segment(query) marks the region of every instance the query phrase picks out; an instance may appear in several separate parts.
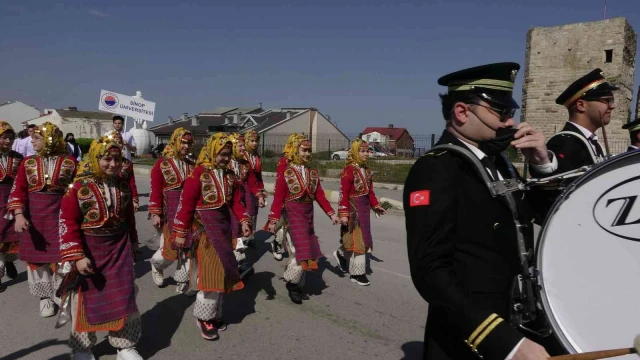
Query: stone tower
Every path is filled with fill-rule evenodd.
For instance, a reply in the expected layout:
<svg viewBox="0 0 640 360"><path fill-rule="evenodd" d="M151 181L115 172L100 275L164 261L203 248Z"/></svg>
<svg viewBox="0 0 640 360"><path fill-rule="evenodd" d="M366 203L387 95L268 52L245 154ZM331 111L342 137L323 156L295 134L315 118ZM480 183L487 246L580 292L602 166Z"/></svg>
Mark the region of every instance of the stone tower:
<svg viewBox="0 0 640 360"><path fill-rule="evenodd" d="M621 89L615 93L616 107L612 114L611 121L606 130L610 152L616 154L625 151L629 142L627 130L621 130L621 126L630 120L633 94L634 73L637 42L637 35L625 18L614 18L595 22L580 23L544 28L531 28L527 35L522 102L522 121L527 121L544 133L547 139L552 135L561 130L568 119L568 113L565 107L555 104L555 99L575 80L597 68L602 69L605 77ZM601 129L597 134L604 149L604 138Z"/></svg>

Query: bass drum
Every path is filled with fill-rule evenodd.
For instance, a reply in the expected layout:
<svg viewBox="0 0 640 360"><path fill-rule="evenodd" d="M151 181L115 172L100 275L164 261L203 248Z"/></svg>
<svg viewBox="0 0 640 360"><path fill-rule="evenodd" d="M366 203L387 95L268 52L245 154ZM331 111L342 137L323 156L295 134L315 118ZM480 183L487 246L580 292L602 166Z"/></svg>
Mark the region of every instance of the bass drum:
<svg viewBox="0 0 640 360"><path fill-rule="evenodd" d="M541 290L542 305L557 338L570 354L601 350L633 347L634 338L640 333L640 200L640 151L621 154L595 166L569 186L554 204L540 232L536 252L536 260ZM637 359L637 355L630 355L616 359Z"/></svg>

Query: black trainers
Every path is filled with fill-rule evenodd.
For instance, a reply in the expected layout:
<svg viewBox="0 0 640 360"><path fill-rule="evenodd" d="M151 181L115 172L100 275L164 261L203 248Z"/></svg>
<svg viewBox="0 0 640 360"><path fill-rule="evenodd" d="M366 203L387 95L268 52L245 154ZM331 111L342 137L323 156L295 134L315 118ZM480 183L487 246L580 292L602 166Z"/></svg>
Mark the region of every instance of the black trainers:
<svg viewBox="0 0 640 360"><path fill-rule="evenodd" d="M197 324L200 330L202 337L207 340L215 340L219 339L218 329L216 327L214 323L214 321L204 321L199 319L195 319L197 320Z"/></svg>
<svg viewBox="0 0 640 360"><path fill-rule="evenodd" d="M302 304L303 296L303 295L298 285L288 282L287 281L286 286L291 301L297 304Z"/></svg>
<svg viewBox="0 0 640 360"><path fill-rule="evenodd" d="M218 319L214 319L213 322L216 328L221 331L225 331L227 329L227 325L222 318L216 318Z"/></svg>
<svg viewBox="0 0 640 360"><path fill-rule="evenodd" d="M1 283L1 278L0 281L0 293L4 292L6 290L6 286Z"/></svg>
<svg viewBox="0 0 640 360"><path fill-rule="evenodd" d="M334 257L336 260L338 264L339 269L344 273L348 273L348 267L346 259L340 255L338 251L337 250L333 252Z"/></svg>
<svg viewBox="0 0 640 360"><path fill-rule="evenodd" d="M367 275L354 275L350 276L351 281L357 283L357 284L363 286L367 286L371 284L366 276Z"/></svg>
<svg viewBox="0 0 640 360"><path fill-rule="evenodd" d="M17 277L18 273L16 268L14 262L6 262L5 267L6 265L6 274L10 279L14 279Z"/></svg>

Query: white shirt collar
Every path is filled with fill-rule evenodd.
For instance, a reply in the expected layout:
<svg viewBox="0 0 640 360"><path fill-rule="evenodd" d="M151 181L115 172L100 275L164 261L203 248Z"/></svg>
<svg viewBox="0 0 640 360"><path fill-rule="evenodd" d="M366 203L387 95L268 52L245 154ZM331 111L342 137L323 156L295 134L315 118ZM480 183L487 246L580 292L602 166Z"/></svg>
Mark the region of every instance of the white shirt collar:
<svg viewBox="0 0 640 360"><path fill-rule="evenodd" d="M580 130L587 139L589 139L598 140L598 139L597 135L596 135L589 130L578 124L574 122L571 122L572 124Z"/></svg>
<svg viewBox="0 0 640 360"><path fill-rule="evenodd" d="M629 147L636 149L640 149L639 147L633 145L629 145Z"/></svg>
<svg viewBox="0 0 640 360"><path fill-rule="evenodd" d="M475 146L467 142L460 138L457 139L459 140L464 144L481 160L485 157L487 156L484 152L480 150Z"/></svg>

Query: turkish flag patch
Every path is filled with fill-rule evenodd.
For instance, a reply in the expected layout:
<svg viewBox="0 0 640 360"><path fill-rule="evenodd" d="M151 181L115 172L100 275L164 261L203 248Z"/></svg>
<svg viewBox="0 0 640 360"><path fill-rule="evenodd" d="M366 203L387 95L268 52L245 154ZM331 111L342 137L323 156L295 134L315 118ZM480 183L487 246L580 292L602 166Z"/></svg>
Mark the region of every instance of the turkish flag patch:
<svg viewBox="0 0 640 360"><path fill-rule="evenodd" d="M565 155L561 153L557 155L559 156L558 157L562 158L563 160L565 157Z"/></svg>
<svg viewBox="0 0 640 360"><path fill-rule="evenodd" d="M430 204L430 190L423 190L419 191L415 191L411 193L410 194L410 205L411 207L418 206L425 206Z"/></svg>

